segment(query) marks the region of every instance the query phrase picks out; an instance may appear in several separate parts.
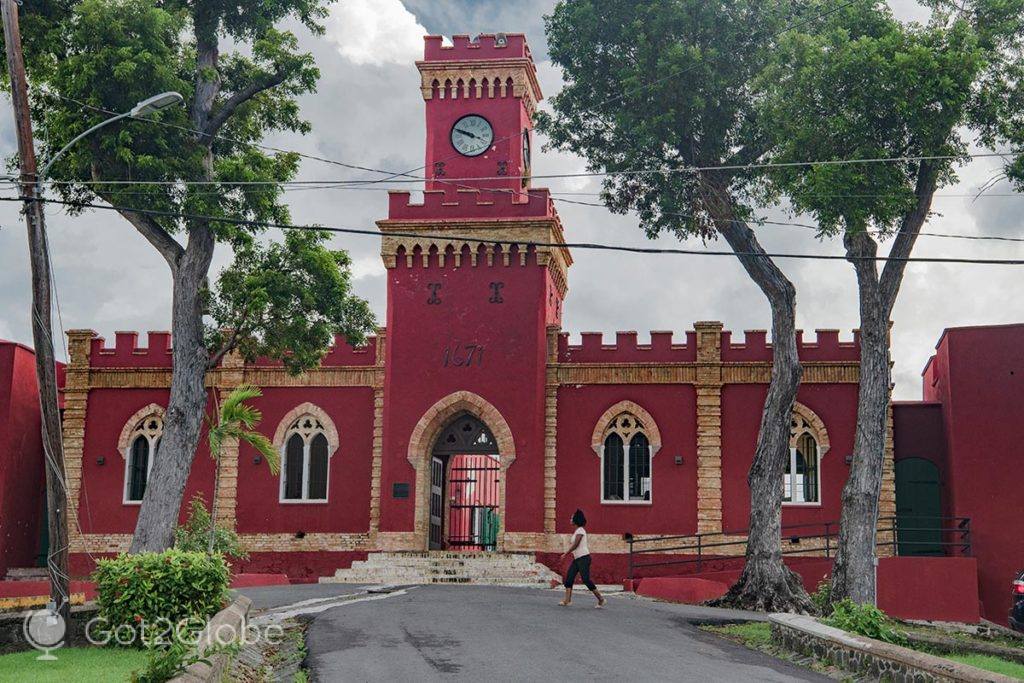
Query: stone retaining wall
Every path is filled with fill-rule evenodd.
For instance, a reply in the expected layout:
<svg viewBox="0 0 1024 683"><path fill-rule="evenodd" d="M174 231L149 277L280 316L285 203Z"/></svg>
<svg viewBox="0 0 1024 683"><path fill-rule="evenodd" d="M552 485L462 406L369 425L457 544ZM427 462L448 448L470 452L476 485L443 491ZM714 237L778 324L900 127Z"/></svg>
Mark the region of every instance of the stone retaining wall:
<svg viewBox="0 0 1024 683"><path fill-rule="evenodd" d="M197 648L200 656L215 649L219 645L228 645L243 634L245 629L249 610L251 606L251 600L244 596L238 596L230 605L213 616L199 636ZM221 651L206 657L204 661L197 662L187 667L183 673L172 679L170 683L213 683L222 679L231 658L229 653Z"/></svg>
<svg viewBox="0 0 1024 683"><path fill-rule="evenodd" d="M1015 679L931 655L852 634L823 624L811 617L786 614L774 614L769 617L773 641L785 649L814 657L820 661L831 664L853 674L896 683L927 683L966 682L1011 683Z"/></svg>

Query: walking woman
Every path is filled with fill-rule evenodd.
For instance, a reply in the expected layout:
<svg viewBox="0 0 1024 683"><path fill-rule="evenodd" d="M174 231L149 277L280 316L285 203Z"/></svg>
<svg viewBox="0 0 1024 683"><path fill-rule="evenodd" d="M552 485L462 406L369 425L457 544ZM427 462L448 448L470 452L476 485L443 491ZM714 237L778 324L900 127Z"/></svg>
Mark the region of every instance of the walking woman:
<svg viewBox="0 0 1024 683"><path fill-rule="evenodd" d="M583 512L578 508L572 517L572 524L576 527L570 548L561 557L561 562L571 553L574 558L567 571L564 582L565 590L565 597L558 605L569 606L572 598L573 586L578 573L581 577L582 581L596 597L598 601L596 608L602 608L605 604L605 600L590 577L591 560L585 527L586 519Z"/></svg>

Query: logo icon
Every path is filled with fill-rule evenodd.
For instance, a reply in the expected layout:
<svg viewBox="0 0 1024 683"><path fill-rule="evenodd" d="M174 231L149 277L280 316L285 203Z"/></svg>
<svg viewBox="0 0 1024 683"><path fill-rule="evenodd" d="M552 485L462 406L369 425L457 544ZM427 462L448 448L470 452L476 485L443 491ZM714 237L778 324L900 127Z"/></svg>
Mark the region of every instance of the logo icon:
<svg viewBox="0 0 1024 683"><path fill-rule="evenodd" d="M40 661L54 661L58 658L50 653L63 646L67 627L64 618L54 609L48 606L46 609L36 610L27 615L23 623L23 633L28 643L35 649L43 653L35 658Z"/></svg>

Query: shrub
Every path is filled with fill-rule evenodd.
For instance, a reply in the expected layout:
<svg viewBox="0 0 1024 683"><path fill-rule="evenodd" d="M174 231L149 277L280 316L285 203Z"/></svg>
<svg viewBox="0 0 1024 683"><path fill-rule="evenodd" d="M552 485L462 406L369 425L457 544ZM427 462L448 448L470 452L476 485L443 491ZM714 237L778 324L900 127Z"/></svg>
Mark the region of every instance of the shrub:
<svg viewBox="0 0 1024 683"><path fill-rule="evenodd" d="M229 568L222 556L172 549L160 553L122 554L116 558L99 560L92 578L97 585L100 614L109 630L126 624L134 630L136 644L144 635L169 636L170 627L186 620L198 627L222 607L227 598ZM140 626L146 626L147 634L141 633ZM118 638L120 645L128 639Z"/></svg>
<svg viewBox="0 0 1024 683"><path fill-rule="evenodd" d="M888 618L886 614L875 606L870 604L857 604L848 598L834 604L832 615L826 620L828 624L846 631L890 643L904 646L908 644L907 636L895 627L894 623Z"/></svg>
<svg viewBox="0 0 1024 683"><path fill-rule="evenodd" d="M820 615L827 616L832 613L831 586L830 578L826 575L818 583L816 589L810 596Z"/></svg>
<svg viewBox="0 0 1024 683"><path fill-rule="evenodd" d="M191 552L207 552L209 545L209 535L213 522L202 495L197 493L190 501L189 514L187 521L175 530L175 549ZM214 530L214 539L213 550L228 558L244 560L248 559L248 555L243 548L238 536L233 530L217 526Z"/></svg>

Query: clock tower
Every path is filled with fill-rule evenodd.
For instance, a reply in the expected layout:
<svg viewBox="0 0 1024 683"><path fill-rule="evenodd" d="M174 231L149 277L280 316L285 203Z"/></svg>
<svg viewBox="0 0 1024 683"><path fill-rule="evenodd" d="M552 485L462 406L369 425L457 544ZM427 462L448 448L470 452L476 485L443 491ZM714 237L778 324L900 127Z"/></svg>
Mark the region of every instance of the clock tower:
<svg viewBox="0 0 1024 683"><path fill-rule="evenodd" d="M472 419L483 425L497 443L501 494L493 503L500 525L497 548L511 550L531 544L530 536L554 528L553 507L545 504L546 451L555 447L545 432L546 413L555 399L546 388L550 352L560 323L571 257L564 243L562 225L547 190L530 186L532 118L541 94L529 48L522 34L479 35L476 39L454 35L452 45L443 45L441 36L425 36L424 60L417 62L426 113L425 184L422 203L413 202L409 192L391 192L388 218L377 222L382 232L382 255L387 271L387 318L383 394L379 399L383 415L379 536L382 548L417 550L445 546L441 497L445 497L444 457L435 443L455 419ZM505 497L514 495L517 503L506 510Z"/></svg>
<svg viewBox="0 0 1024 683"><path fill-rule="evenodd" d="M428 189L451 187L501 188L520 190L528 187L532 145L533 114L542 96L528 46L522 34L499 34L494 36L483 35L472 41L457 35L452 47L442 46L441 36L426 36L425 59L416 63L421 75L421 89L426 105L426 148L425 175L429 178Z"/></svg>

